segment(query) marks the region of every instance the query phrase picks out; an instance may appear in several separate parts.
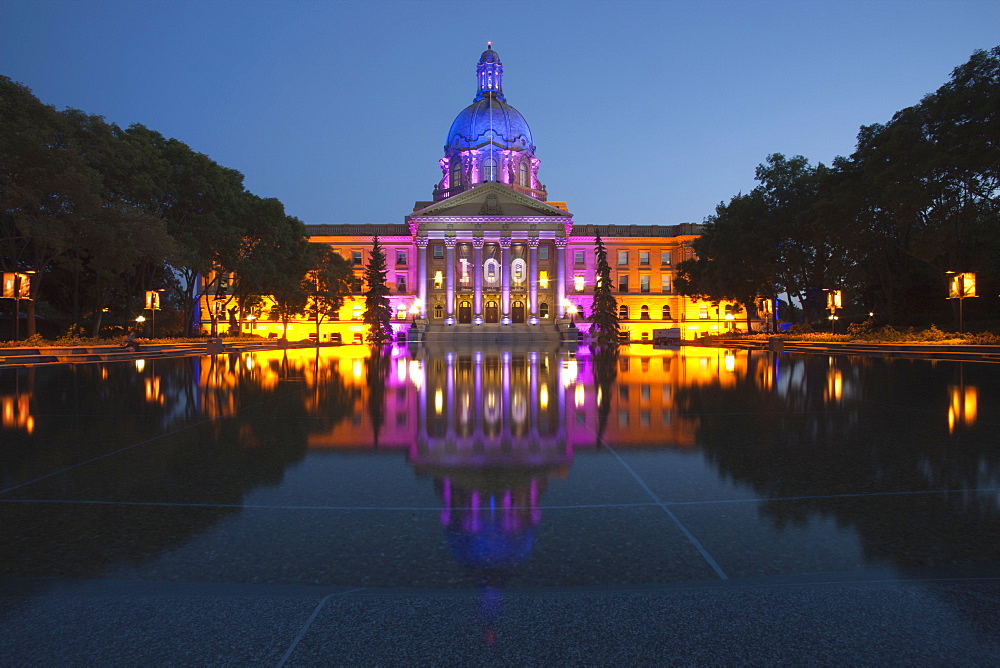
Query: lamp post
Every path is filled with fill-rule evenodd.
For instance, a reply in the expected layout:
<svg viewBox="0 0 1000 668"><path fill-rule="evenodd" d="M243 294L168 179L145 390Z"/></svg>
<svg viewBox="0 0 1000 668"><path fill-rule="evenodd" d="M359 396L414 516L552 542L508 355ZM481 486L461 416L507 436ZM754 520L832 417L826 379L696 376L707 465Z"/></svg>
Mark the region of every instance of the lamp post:
<svg viewBox="0 0 1000 668"><path fill-rule="evenodd" d="M14 339L19 341L19 303L21 299L25 299L30 300L30 276L36 272L30 270L22 272L15 272L13 275L13 296L15 303L14 326Z"/></svg>
<svg viewBox="0 0 1000 668"><path fill-rule="evenodd" d="M139 333L141 334L144 327L145 318L144 315L140 315L134 319L137 324L137 328L141 331Z"/></svg>
<svg viewBox="0 0 1000 668"><path fill-rule="evenodd" d="M575 328L575 316L578 310L575 304L569 303L571 304L567 307L567 311L570 316L570 328Z"/></svg>
<svg viewBox="0 0 1000 668"><path fill-rule="evenodd" d="M827 291L827 308L830 312L829 318L831 322L831 333L835 334L836 326L836 322L839 318L837 315L837 310L842 307L842 294L841 290L835 290L831 289Z"/></svg>
<svg viewBox="0 0 1000 668"><path fill-rule="evenodd" d="M967 272L958 272L950 271L945 273L952 276L949 286L949 298L959 299L959 329L960 333L964 329L963 316L963 302L966 297L976 297L976 280L975 273Z"/></svg>
<svg viewBox="0 0 1000 668"><path fill-rule="evenodd" d="M422 299L416 298L411 305L409 311L411 315L411 324L415 325L415 321L418 314L419 316Z"/></svg>
<svg viewBox="0 0 1000 668"><path fill-rule="evenodd" d="M155 311L159 309L160 299L160 291L155 290L146 291L146 308L151 311L150 325L150 338L155 337Z"/></svg>

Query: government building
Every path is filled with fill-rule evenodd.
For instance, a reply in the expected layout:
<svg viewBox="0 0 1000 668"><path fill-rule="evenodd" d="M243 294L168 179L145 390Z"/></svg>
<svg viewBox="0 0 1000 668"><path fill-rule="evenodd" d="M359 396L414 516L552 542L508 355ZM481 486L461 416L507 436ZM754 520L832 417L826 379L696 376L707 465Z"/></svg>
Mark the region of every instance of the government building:
<svg viewBox="0 0 1000 668"><path fill-rule="evenodd" d="M733 306L696 301L673 292L675 265L693 256L690 243L699 234L700 224L634 225L625 221L576 224L566 202L551 201L539 175L540 163L529 124L504 96L502 62L490 43L476 64L476 92L473 100L452 122L439 163L442 176L427 201L418 201L401 224L306 225L310 242L328 245L355 267L355 294L346 301L336 319L323 319L317 332L322 342L361 343L367 330L362 320L365 303L361 278L376 234L385 252L394 330L399 340L433 342L464 341L563 341L587 338L596 273L595 240L599 234L607 250L623 338L633 342L651 342L657 329L678 328L684 340L732 329L739 315ZM239 321L240 332L275 337L284 335L284 324L268 320L266 308L259 318ZM316 316L306 315L288 326L289 340L317 337ZM207 307L218 308L210 294Z"/></svg>

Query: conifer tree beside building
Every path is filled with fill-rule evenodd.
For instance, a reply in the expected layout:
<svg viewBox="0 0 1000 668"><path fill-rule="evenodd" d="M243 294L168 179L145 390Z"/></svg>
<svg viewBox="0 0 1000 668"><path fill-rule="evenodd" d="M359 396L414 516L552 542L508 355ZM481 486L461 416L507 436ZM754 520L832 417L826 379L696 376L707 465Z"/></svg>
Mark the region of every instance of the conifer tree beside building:
<svg viewBox="0 0 1000 668"><path fill-rule="evenodd" d="M385 254L376 234L373 238L373 245L368 263L365 269L365 280L369 289L365 292L366 308L364 314L364 321L368 326L368 333L366 339L369 343L376 345L382 345L393 342L393 332L390 322L392 314L388 297L389 289L386 283L387 268Z"/></svg>
<svg viewBox="0 0 1000 668"><path fill-rule="evenodd" d="M594 295L589 319L593 325L591 332L592 343L601 348L614 348L618 346L620 333L617 306L617 301L612 293L611 286L611 270L607 258L607 252L602 239L598 233L595 240L596 269L597 279L594 290Z"/></svg>

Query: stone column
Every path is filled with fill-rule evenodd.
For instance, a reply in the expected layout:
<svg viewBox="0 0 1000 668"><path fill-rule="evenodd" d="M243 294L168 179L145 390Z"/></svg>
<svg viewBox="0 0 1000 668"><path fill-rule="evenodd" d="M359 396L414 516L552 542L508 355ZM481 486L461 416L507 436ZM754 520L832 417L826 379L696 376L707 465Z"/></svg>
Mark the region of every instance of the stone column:
<svg viewBox="0 0 1000 668"><path fill-rule="evenodd" d="M417 269L418 297L420 301L420 318L427 318L427 249L429 241L426 237L421 237L416 239L417 249Z"/></svg>
<svg viewBox="0 0 1000 668"><path fill-rule="evenodd" d="M556 312L561 318L566 316L564 303L566 296L566 267L567 259L566 255L567 239L563 238L555 238L556 252Z"/></svg>
<svg viewBox="0 0 1000 668"><path fill-rule="evenodd" d="M528 278L529 282L529 322L533 322L537 318L538 310L538 280L539 276L538 263L538 250L539 240L536 236L528 239L529 253L529 274Z"/></svg>
<svg viewBox="0 0 1000 668"><path fill-rule="evenodd" d="M445 275L446 287L446 302L445 306L446 318L449 322L453 323L455 318L455 255L456 239L452 237L445 238L446 250L446 271Z"/></svg>
<svg viewBox="0 0 1000 668"><path fill-rule="evenodd" d="M512 241L510 237L504 237L499 240L501 248L501 322L504 324L510 324L510 301L511 278L511 254L510 250Z"/></svg>
<svg viewBox="0 0 1000 668"><path fill-rule="evenodd" d="M475 237L473 241L474 251L474 297L473 306L474 318L478 319L482 322L483 314L483 259L484 237Z"/></svg>

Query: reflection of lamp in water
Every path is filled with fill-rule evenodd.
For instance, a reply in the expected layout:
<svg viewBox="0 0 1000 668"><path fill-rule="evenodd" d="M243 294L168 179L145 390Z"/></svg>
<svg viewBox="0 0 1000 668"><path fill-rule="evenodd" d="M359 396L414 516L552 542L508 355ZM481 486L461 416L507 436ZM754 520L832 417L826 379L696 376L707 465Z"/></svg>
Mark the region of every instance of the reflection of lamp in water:
<svg viewBox="0 0 1000 668"><path fill-rule="evenodd" d="M735 355L731 352L726 352L724 359L724 367L727 372L733 372L735 369Z"/></svg>
<svg viewBox="0 0 1000 668"><path fill-rule="evenodd" d="M967 427L975 424L978 410L978 387L961 385L949 386L950 402L948 413L948 421L949 433L953 433L956 426L962 426Z"/></svg>

